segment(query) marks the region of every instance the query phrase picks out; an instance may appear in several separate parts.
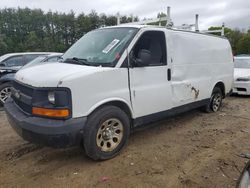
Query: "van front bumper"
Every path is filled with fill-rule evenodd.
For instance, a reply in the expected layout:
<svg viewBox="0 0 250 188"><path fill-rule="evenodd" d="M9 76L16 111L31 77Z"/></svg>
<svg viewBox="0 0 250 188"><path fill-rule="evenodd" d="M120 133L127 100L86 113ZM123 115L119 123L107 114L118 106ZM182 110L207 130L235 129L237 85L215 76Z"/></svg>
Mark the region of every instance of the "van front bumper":
<svg viewBox="0 0 250 188"><path fill-rule="evenodd" d="M241 95L250 95L250 82L248 81L249 82L241 81L235 81L234 85L233 92L234 93Z"/></svg>
<svg viewBox="0 0 250 188"><path fill-rule="evenodd" d="M21 110L19 108L11 98L6 101L4 106L9 122L12 127L24 140L41 145L43 145L58 148L63 148L81 144L83 136L83 128L86 123L87 119L86 117L77 118L73 118L68 120L59 120L42 118L38 117L34 117L26 114Z"/></svg>

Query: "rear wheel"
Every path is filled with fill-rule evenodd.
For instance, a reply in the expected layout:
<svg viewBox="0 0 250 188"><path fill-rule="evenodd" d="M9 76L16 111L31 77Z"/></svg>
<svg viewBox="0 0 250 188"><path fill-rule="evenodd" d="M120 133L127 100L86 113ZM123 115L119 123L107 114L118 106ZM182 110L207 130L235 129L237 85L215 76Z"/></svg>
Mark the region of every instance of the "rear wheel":
<svg viewBox="0 0 250 188"><path fill-rule="evenodd" d="M6 100L10 97L11 93L11 84L9 83L5 83L1 85L0 86L0 106L3 106Z"/></svg>
<svg viewBox="0 0 250 188"><path fill-rule="evenodd" d="M91 158L95 160L106 160L115 157L122 149L126 144L128 140L130 132L130 122L128 117L126 113L119 108L115 106L106 106L101 108L88 117L88 120L85 128L84 139L83 137L84 143L83 143L86 154Z"/></svg>
<svg viewBox="0 0 250 188"><path fill-rule="evenodd" d="M221 89L217 87L215 87L213 91L211 96L210 101L204 108L206 112L216 112L220 110L222 103L223 97Z"/></svg>

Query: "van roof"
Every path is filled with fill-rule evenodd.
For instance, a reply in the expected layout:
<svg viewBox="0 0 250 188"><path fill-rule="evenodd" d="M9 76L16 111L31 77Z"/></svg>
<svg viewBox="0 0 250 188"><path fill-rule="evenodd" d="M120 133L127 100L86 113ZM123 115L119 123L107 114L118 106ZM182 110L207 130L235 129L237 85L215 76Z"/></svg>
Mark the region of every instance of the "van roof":
<svg viewBox="0 0 250 188"><path fill-rule="evenodd" d="M128 27L141 29L140 28L150 27L154 28L152 27L157 27L164 28L164 27L149 25L137 25L131 24L127 23L129 24L124 24L113 26L103 27L103 29L108 28L127 28Z"/></svg>
<svg viewBox="0 0 250 188"><path fill-rule="evenodd" d="M139 29L144 28L162 28L168 30L182 32L187 32L197 34L205 35L219 38L223 39L227 39L226 40L228 39L222 36L215 35L207 33L198 32L194 31L184 30L172 28L167 28L163 26L149 25L134 25L130 23L126 24L123 24L114 26L110 26L101 28L99 29L112 28L135 28Z"/></svg>

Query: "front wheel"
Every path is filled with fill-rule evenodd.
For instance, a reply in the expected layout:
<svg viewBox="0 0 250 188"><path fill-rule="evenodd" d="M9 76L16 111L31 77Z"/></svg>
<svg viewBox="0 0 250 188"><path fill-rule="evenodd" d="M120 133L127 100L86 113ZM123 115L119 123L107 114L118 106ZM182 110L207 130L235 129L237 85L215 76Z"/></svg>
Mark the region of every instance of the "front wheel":
<svg viewBox="0 0 250 188"><path fill-rule="evenodd" d="M206 112L216 112L220 110L222 103L223 97L221 89L217 87L215 87L213 91L211 96L210 101L204 108Z"/></svg>
<svg viewBox="0 0 250 188"><path fill-rule="evenodd" d="M130 121L128 115L123 111L119 108L115 106L104 106L89 116L86 126L84 129L84 134L83 143L86 154L91 158L95 160L106 160L115 157L122 149L126 144L128 140L130 132Z"/></svg>

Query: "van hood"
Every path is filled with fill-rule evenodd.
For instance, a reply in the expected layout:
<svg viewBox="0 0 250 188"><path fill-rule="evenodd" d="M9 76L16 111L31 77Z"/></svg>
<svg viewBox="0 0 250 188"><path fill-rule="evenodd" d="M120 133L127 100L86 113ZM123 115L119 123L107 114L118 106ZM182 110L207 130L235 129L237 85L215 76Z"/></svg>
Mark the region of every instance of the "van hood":
<svg viewBox="0 0 250 188"><path fill-rule="evenodd" d="M15 79L20 82L34 87L58 87L59 83L61 82L68 77L74 75L74 77L78 76L81 77L107 70L109 70L112 68L104 67L87 66L81 65L77 65L64 63L60 63L56 62L56 63L43 64L35 66L25 68L18 71L15 76Z"/></svg>
<svg viewBox="0 0 250 188"><path fill-rule="evenodd" d="M234 71L234 79L237 80L237 78L241 78L250 77L250 69L245 69L247 68L242 69L244 68L235 68Z"/></svg>

